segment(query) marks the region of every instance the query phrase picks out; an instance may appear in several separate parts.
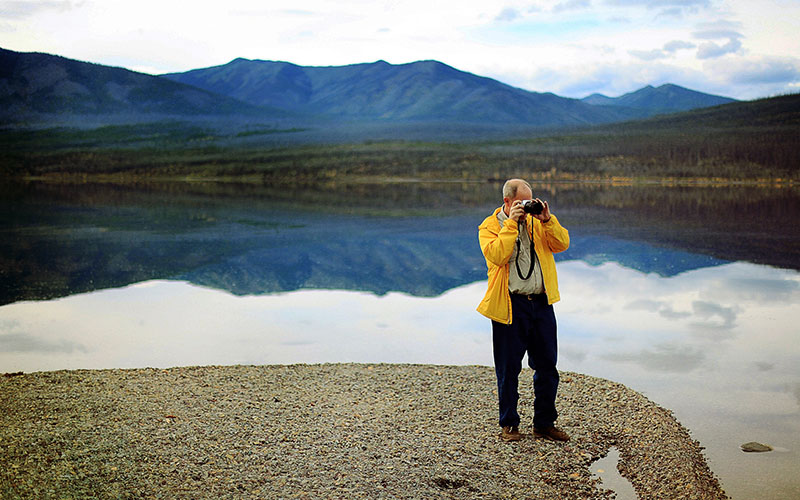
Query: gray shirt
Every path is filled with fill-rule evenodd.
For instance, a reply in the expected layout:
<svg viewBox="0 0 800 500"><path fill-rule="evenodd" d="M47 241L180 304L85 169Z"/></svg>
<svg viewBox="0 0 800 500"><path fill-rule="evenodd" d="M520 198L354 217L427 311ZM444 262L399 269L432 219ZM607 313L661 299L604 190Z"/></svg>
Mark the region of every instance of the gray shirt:
<svg viewBox="0 0 800 500"><path fill-rule="evenodd" d="M541 267L530 237L527 230L527 223L524 221L519 223L519 232L516 244L509 261L509 292L528 295L544 293L544 288ZM497 216L498 220L502 226L508 217L501 209ZM529 274L531 266L531 257L533 260L533 269L528 279L522 279Z"/></svg>

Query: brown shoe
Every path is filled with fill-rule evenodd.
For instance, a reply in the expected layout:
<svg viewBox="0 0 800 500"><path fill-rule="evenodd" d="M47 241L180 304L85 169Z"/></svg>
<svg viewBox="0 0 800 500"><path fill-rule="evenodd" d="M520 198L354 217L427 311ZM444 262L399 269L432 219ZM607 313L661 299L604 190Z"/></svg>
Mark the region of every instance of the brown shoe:
<svg viewBox="0 0 800 500"><path fill-rule="evenodd" d="M558 441L567 441L571 438L563 431L553 426L548 428L542 429L534 428L533 432L536 437L548 439Z"/></svg>
<svg viewBox="0 0 800 500"><path fill-rule="evenodd" d="M506 426L502 428L502 429L499 435L503 441L509 442L512 441L519 441L522 437L518 430L518 426Z"/></svg>

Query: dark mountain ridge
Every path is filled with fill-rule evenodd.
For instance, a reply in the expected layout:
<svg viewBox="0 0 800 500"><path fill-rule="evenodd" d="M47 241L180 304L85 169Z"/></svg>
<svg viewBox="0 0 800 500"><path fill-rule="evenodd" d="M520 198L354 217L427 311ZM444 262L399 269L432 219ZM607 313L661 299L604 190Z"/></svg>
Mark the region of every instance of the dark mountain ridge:
<svg viewBox="0 0 800 500"><path fill-rule="evenodd" d="M599 109L576 100L557 96L551 93L535 93L509 86L498 81L458 70L440 62L431 60L395 65L382 61L343 66L315 67L300 66L287 62L252 60L238 58L225 65L161 75L166 78L228 96L256 105L266 105L303 113L311 113L349 119L478 122L498 122L539 126L570 126L612 122L631 117L627 111L618 109Z"/></svg>
<svg viewBox="0 0 800 500"><path fill-rule="evenodd" d="M61 117L78 116L105 116L111 121L147 116L151 119L160 116L242 116L285 115L282 111L255 106L199 88L122 68L105 66L42 53L21 53L0 48L0 119L7 121L27 120L57 115Z"/></svg>

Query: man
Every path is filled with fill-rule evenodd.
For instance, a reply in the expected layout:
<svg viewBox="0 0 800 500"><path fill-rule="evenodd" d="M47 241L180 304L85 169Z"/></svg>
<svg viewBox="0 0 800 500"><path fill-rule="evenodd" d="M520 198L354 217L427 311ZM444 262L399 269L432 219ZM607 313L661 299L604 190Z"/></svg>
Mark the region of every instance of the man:
<svg viewBox="0 0 800 500"><path fill-rule="evenodd" d="M557 416L555 402L559 379L556 367L557 355L556 321L552 305L560 299L553 253L564 251L569 247L569 233L551 213L547 202L535 199L543 205L540 213L534 215L524 212L523 201L533 199L532 187L522 179L510 179L503 186L503 205L479 225L479 242L488 267L488 291L476 310L492 320L493 348L498 388L500 436L505 441L521 440L519 429L520 418L517 411L518 393L518 378L521 371L523 355L527 352L529 365L534 371L534 436L561 441L569 440L568 435L554 426Z"/></svg>

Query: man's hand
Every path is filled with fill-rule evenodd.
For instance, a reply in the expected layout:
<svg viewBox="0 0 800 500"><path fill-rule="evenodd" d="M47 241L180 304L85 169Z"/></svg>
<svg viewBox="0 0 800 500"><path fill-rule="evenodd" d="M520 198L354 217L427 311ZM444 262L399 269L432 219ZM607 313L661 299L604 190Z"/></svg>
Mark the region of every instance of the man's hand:
<svg viewBox="0 0 800 500"><path fill-rule="evenodd" d="M541 202L544 207L541 213L533 216L539 220L543 223L549 222L551 215L549 210L549 206L547 201L543 201L537 198L536 200Z"/></svg>
<svg viewBox="0 0 800 500"><path fill-rule="evenodd" d="M509 212L509 218L518 222L518 223L524 220L526 214L522 205L522 200L517 200L512 203Z"/></svg>

